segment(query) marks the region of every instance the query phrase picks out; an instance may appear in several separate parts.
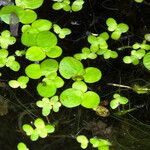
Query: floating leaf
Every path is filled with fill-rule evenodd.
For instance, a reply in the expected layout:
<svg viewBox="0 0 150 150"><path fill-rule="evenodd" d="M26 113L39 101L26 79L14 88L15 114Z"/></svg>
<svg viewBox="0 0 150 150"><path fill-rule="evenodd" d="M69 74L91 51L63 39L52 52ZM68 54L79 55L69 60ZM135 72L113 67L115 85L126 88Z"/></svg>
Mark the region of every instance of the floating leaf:
<svg viewBox="0 0 150 150"><path fill-rule="evenodd" d="M58 62L56 60L52 59L48 59L44 60L40 65L41 69L43 75L47 76L52 73L55 72L57 72L58 68Z"/></svg>
<svg viewBox="0 0 150 150"><path fill-rule="evenodd" d="M98 94L94 92L90 91L89 91L85 93L84 92L82 101L81 105L86 108L94 108L98 106L100 102L100 98Z"/></svg>
<svg viewBox="0 0 150 150"><path fill-rule="evenodd" d="M29 48L28 48L26 52L26 58L31 61L39 61L43 60L46 56L46 55L42 48L41 47L33 46Z"/></svg>
<svg viewBox="0 0 150 150"><path fill-rule="evenodd" d="M60 100L62 104L63 105L68 108L70 108L75 107L80 105L83 97L83 93L79 90L71 88L65 90L61 93L60 98Z"/></svg>
<svg viewBox="0 0 150 150"><path fill-rule="evenodd" d="M51 58L56 58L60 56L61 56L62 52L62 51L61 47L57 46L53 46L55 47L50 48L48 52L46 52L46 55Z"/></svg>
<svg viewBox="0 0 150 150"><path fill-rule="evenodd" d="M43 83L39 83L37 87L37 90L40 96L45 97L50 97L54 95L55 95L57 89L54 83L51 82L51 84L49 83L50 84Z"/></svg>
<svg viewBox="0 0 150 150"><path fill-rule="evenodd" d="M89 67L85 69L85 74L83 75L84 79L84 81L88 83L92 83L96 82L100 80L102 75L100 70L96 68L92 67Z"/></svg>
<svg viewBox="0 0 150 150"><path fill-rule="evenodd" d="M87 90L87 85L82 81L75 81L72 86L72 88L80 90L83 92L86 92Z"/></svg>
<svg viewBox="0 0 150 150"><path fill-rule="evenodd" d="M47 47L51 48L55 46L56 46L57 42L57 37L55 36L56 35L49 31L43 31L39 33L37 37L37 45L41 47Z"/></svg>
<svg viewBox="0 0 150 150"><path fill-rule="evenodd" d="M39 79L42 75L41 68L40 70L40 65L38 64L31 64L27 66L25 70L26 75L31 78L34 79Z"/></svg>
<svg viewBox="0 0 150 150"><path fill-rule="evenodd" d="M37 20L33 22L31 26L34 28L38 29L40 31L46 31L50 30L52 26L52 22L48 20L44 19L37 19Z"/></svg>
<svg viewBox="0 0 150 150"><path fill-rule="evenodd" d="M27 9L27 8L32 9L37 9L38 8L43 4L44 0L15 0L15 4L20 7Z"/></svg>
<svg viewBox="0 0 150 150"><path fill-rule="evenodd" d="M149 71L150 69L150 52L149 52L147 53L146 53L143 59L143 63L146 69L147 68Z"/></svg>
<svg viewBox="0 0 150 150"><path fill-rule="evenodd" d="M59 71L62 76L67 79L69 79L74 76L81 75L82 75L84 70L83 71L83 66L81 62L78 60L72 57L64 57L61 61L59 65Z"/></svg>

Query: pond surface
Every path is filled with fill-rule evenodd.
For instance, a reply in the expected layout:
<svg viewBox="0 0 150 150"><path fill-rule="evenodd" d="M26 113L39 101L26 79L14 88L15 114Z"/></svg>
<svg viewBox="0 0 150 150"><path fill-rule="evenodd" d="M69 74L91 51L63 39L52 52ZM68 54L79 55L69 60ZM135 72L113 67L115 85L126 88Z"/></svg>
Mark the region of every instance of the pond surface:
<svg viewBox="0 0 150 150"><path fill-rule="evenodd" d="M111 150L150 150L150 95L148 94L139 95L128 89L124 89L108 85L108 83L114 83L131 86L135 83L145 85L150 88L150 72L145 69L142 64L135 66L131 65L127 65L122 62L122 57L126 55L130 54L130 49L128 49L119 53L119 58L112 60L106 60L101 57L94 60L89 60L84 62L84 66L94 66L99 68L103 74L103 78L98 83L89 85L90 90L97 92L101 97L101 101L109 101L111 98L113 93L117 91L121 92L130 100L129 104L124 108L120 107L119 109L124 109L137 108L133 111L123 116L117 116L111 111L109 117L103 117L99 116L94 112L80 107L72 109L68 109L62 108L59 113L52 114L48 119L56 125L56 130L55 134L50 135L45 139L41 139L35 142L31 142L29 138L22 132L21 125L28 122L32 123L36 117L42 117L39 111L35 105L35 102L40 98L36 92L35 85L38 82L32 81L26 90L17 89L13 90L6 85L7 81L25 73L24 72L23 68L21 72L15 73L6 68L1 70L5 75L1 81L2 84L0 94L0 149L5 150L15 150L18 142L23 141L27 144L30 150L55 150L59 149L68 150L81 150L80 145L75 141L75 136L80 133L87 135L87 137L92 137L96 136L102 138L109 139L112 143ZM75 13L67 13L61 10L59 11L55 11L51 9L52 3L45 0L44 5L36 11L40 18L50 19L53 22L58 24L63 27L69 27L73 33L63 40L59 40L59 46L61 46L63 50L63 57L68 55L71 56L80 51L82 47L89 46L87 42L87 36L92 33L94 34L98 34L106 30L105 20L109 17L115 18L119 22L123 22L128 24L130 28L129 33L124 35L118 42L114 41L110 43L110 48L114 50L125 45L131 45L136 41L142 42L144 34L145 34L150 32L150 6L146 3L142 4L138 4L130 0L106 0L102 1L98 0L87 0L82 11ZM18 42L13 51L22 47ZM28 65L26 61L21 62L22 68ZM16 21L11 28L18 25L18 21ZM2 23L1 22L3 28L10 28ZM67 88L72 84L69 82L66 86ZM91 150L94 148L90 147L86 150ZM15 35L21 31L15 31Z"/></svg>

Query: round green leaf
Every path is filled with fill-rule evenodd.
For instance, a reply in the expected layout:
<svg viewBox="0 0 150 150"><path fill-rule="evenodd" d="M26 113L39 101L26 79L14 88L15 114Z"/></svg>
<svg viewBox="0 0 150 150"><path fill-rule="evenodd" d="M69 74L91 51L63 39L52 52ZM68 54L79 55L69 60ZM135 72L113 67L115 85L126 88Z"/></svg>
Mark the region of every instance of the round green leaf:
<svg viewBox="0 0 150 150"><path fill-rule="evenodd" d="M73 83L72 88L80 90L83 92L86 92L87 90L87 85L82 81L77 81Z"/></svg>
<svg viewBox="0 0 150 150"><path fill-rule="evenodd" d="M111 18L108 18L106 21L107 27L108 25L108 30L110 31L114 31L117 27L117 23L115 19Z"/></svg>
<svg viewBox="0 0 150 150"><path fill-rule="evenodd" d="M84 70L83 71L83 66L81 62L78 60L72 57L64 57L61 61L59 65L59 71L62 76L67 79L69 79L74 76L80 75L82 74Z"/></svg>
<svg viewBox="0 0 150 150"><path fill-rule="evenodd" d="M149 71L150 69L150 52L149 52L147 53L146 53L143 59L143 63L146 69L147 68Z"/></svg>
<svg viewBox="0 0 150 150"><path fill-rule="evenodd" d="M39 83L37 87L37 90L40 96L45 97L50 97L54 95L55 95L57 89L56 88L55 84L51 82L51 84L49 83L50 84L43 83Z"/></svg>
<svg viewBox="0 0 150 150"><path fill-rule="evenodd" d="M124 33L128 31L129 29L128 25L124 23L120 23L119 25L118 23L117 29L122 33Z"/></svg>
<svg viewBox="0 0 150 150"><path fill-rule="evenodd" d="M39 32L37 29L33 28L30 28L28 29L22 34L21 39L21 43L24 44L24 45L29 47L30 46L36 46L37 44L37 36Z"/></svg>
<svg viewBox="0 0 150 150"><path fill-rule="evenodd" d="M39 79L42 75L41 68L40 70L40 65L38 64L31 64L29 65L25 68L25 72L27 76L33 79Z"/></svg>
<svg viewBox="0 0 150 150"><path fill-rule="evenodd" d="M20 66L20 65L17 61L13 61L11 65L9 65L9 68L12 70L17 72L18 70L19 72Z"/></svg>
<svg viewBox="0 0 150 150"><path fill-rule="evenodd" d="M63 8L63 3L59 3L59 1L57 4L57 2L53 4L52 7L54 10L59 10Z"/></svg>
<svg viewBox="0 0 150 150"><path fill-rule="evenodd" d="M146 41L150 42L150 33L146 34L145 33L144 37Z"/></svg>
<svg viewBox="0 0 150 150"><path fill-rule="evenodd" d="M26 52L26 58L31 61L39 61L43 60L46 56L46 55L42 48L41 47L33 46L29 48L28 48Z"/></svg>
<svg viewBox="0 0 150 150"><path fill-rule="evenodd" d="M51 58L55 58L59 57L62 53L62 51L61 47L57 46L53 46L55 47L49 48L51 49L47 52L46 53L47 56Z"/></svg>
<svg viewBox="0 0 150 150"><path fill-rule="evenodd" d="M27 124L24 124L22 127L24 131L25 131L28 136L30 136L32 134L33 130L32 126Z"/></svg>
<svg viewBox="0 0 150 150"><path fill-rule="evenodd" d="M80 105L83 97L83 93L79 90L71 88L65 90L61 93L60 98L60 100L62 104L63 105L68 108L70 108L75 107Z"/></svg>
<svg viewBox="0 0 150 150"><path fill-rule="evenodd" d="M44 19L37 19L37 20L33 22L31 26L34 28L38 29L40 31L46 31L50 30L52 26L52 22L48 20Z"/></svg>
<svg viewBox="0 0 150 150"><path fill-rule="evenodd" d="M19 17L20 22L24 24L29 24L36 20L37 18L37 14L32 10L27 10L29 9L25 10L24 9L24 14Z"/></svg>
<svg viewBox="0 0 150 150"><path fill-rule="evenodd" d="M49 31L43 31L39 33L37 37L37 45L41 47L47 47L51 48L55 46L57 43L57 39L56 35Z"/></svg>
<svg viewBox="0 0 150 150"><path fill-rule="evenodd" d="M18 88L20 85L18 81L14 80L10 80L8 84L9 84L10 87L14 88Z"/></svg>
<svg viewBox="0 0 150 150"><path fill-rule="evenodd" d="M20 150L28 150L27 146L22 142L21 142L17 145L17 149Z"/></svg>
<svg viewBox="0 0 150 150"><path fill-rule="evenodd" d="M58 69L58 62L56 60L52 59L48 59L44 60L40 65L41 69L43 75L47 76L53 72L56 72Z"/></svg>
<svg viewBox="0 0 150 150"><path fill-rule="evenodd" d="M0 49L0 58L6 58L8 55L8 50L4 49Z"/></svg>
<svg viewBox="0 0 150 150"><path fill-rule="evenodd" d="M18 6L26 9L26 8L33 9L37 9L38 8L43 4L44 0L15 0L15 4Z"/></svg>
<svg viewBox="0 0 150 150"><path fill-rule="evenodd" d="M94 92L90 91L89 91L85 93L84 93L81 105L86 108L94 108L98 106L100 102L100 98L98 94Z"/></svg>
<svg viewBox="0 0 150 150"><path fill-rule="evenodd" d="M96 68L92 67L89 67L85 69L85 74L83 75L84 79L84 81L88 83L92 83L96 82L100 80L102 75L100 70Z"/></svg>
<svg viewBox="0 0 150 150"><path fill-rule="evenodd" d="M121 34L121 32L119 31L115 31L111 34L111 38L115 40L118 40L120 38Z"/></svg>

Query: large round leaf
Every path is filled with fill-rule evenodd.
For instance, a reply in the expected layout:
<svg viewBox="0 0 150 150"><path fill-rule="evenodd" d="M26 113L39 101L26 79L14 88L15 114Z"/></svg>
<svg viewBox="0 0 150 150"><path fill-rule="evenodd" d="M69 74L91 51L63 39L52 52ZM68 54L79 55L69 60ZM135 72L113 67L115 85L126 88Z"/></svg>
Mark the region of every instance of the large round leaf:
<svg viewBox="0 0 150 150"><path fill-rule="evenodd" d="M79 90L71 88L65 90L61 93L60 98L60 100L62 104L66 107L70 108L75 107L80 105L83 97L83 93Z"/></svg>
<svg viewBox="0 0 150 150"><path fill-rule="evenodd" d="M44 0L15 0L16 5L23 8L35 9L38 8L43 4Z"/></svg>
<svg viewBox="0 0 150 150"><path fill-rule="evenodd" d="M100 102L100 98L98 94L94 92L90 91L89 91L85 93L84 92L83 99L81 105L86 108L94 108L98 106Z"/></svg>
<svg viewBox="0 0 150 150"><path fill-rule="evenodd" d="M39 61L43 60L46 56L45 53L41 47L33 46L29 48L28 47L26 54L26 58L31 61Z"/></svg>
<svg viewBox="0 0 150 150"><path fill-rule="evenodd" d="M57 89L54 83L49 84L51 83L48 84L44 83L39 83L37 87L37 90L40 96L45 97L50 97L54 95L55 95Z"/></svg>
<svg viewBox="0 0 150 150"><path fill-rule="evenodd" d="M143 63L146 69L147 68L149 71L150 69L150 52L146 53L146 54L143 59Z"/></svg>
<svg viewBox="0 0 150 150"><path fill-rule="evenodd" d="M102 75L100 70L96 68L92 67L89 67L85 69L85 73L83 77L84 77L84 81L88 83L92 83L96 82L100 80Z"/></svg>
<svg viewBox="0 0 150 150"><path fill-rule="evenodd" d="M29 24L36 20L37 16L37 14L32 10L24 10L24 14L19 17L21 23L25 24Z"/></svg>
<svg viewBox="0 0 150 150"><path fill-rule="evenodd" d="M54 47L57 43L57 39L56 35L49 31L43 31L39 33L37 37L37 45L41 47L50 47L48 48Z"/></svg>
<svg viewBox="0 0 150 150"><path fill-rule="evenodd" d="M57 46L53 46L55 47L50 48L48 52L46 52L46 55L51 58L55 58L59 57L62 53L62 51L61 47Z"/></svg>
<svg viewBox="0 0 150 150"><path fill-rule="evenodd" d="M58 62L56 60L52 59L48 59L44 60L41 64L41 68L42 74L46 76L52 73L52 72L56 72L58 69Z"/></svg>
<svg viewBox="0 0 150 150"><path fill-rule="evenodd" d="M67 79L69 79L74 76L81 75L82 75L83 71L83 67L82 63L78 60L72 57L64 57L61 61L59 67L59 71L62 76Z"/></svg>
<svg viewBox="0 0 150 150"><path fill-rule="evenodd" d="M51 29L52 25L52 24L49 20L43 19L39 19L37 20L32 23L32 27L38 29L40 31L47 31Z"/></svg>
<svg viewBox="0 0 150 150"><path fill-rule="evenodd" d="M27 66L25 70L26 75L31 78L34 79L39 79L42 75L41 68L40 70L40 65L38 64L31 64Z"/></svg>
<svg viewBox="0 0 150 150"><path fill-rule="evenodd" d="M37 29L33 28L30 28L28 29L22 34L21 39L21 43L24 44L24 45L29 47L30 46L36 46L37 44L37 36L39 32Z"/></svg>

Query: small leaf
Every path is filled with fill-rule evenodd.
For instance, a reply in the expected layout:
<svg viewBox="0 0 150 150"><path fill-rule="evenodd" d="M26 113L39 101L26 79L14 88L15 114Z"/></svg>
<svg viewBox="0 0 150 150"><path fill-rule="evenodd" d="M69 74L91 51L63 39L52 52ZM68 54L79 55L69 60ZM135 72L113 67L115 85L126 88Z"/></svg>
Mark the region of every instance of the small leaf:
<svg viewBox="0 0 150 150"><path fill-rule="evenodd" d="M75 89L71 88L65 90L61 93L60 98L60 100L62 104L63 105L68 108L70 108L75 107L80 105L82 100L83 94L80 90Z"/></svg>
<svg viewBox="0 0 150 150"><path fill-rule="evenodd" d="M86 108L94 108L98 106L100 102L100 98L98 94L94 92L90 91L89 91L85 93L84 92L82 101L81 105Z"/></svg>
<svg viewBox="0 0 150 150"><path fill-rule="evenodd" d="M89 67L85 69L85 74L83 75L84 79L84 81L88 83L92 83L96 82L100 80L102 75L100 70L96 68L92 67Z"/></svg>
<svg viewBox="0 0 150 150"><path fill-rule="evenodd" d="M43 60L46 56L46 55L42 48L41 47L33 46L29 48L28 48L26 52L26 58L31 61L39 61Z"/></svg>
<svg viewBox="0 0 150 150"><path fill-rule="evenodd" d="M40 70L40 65L38 64L31 64L29 65L25 68L25 72L27 76L33 79L39 79L42 75L41 68Z"/></svg>
<svg viewBox="0 0 150 150"><path fill-rule="evenodd" d="M54 95L55 95L57 89L56 88L55 84L54 83L48 84L43 83L39 83L37 87L37 90L40 96L45 97L50 97Z"/></svg>

